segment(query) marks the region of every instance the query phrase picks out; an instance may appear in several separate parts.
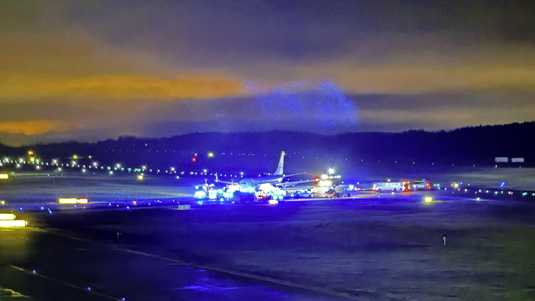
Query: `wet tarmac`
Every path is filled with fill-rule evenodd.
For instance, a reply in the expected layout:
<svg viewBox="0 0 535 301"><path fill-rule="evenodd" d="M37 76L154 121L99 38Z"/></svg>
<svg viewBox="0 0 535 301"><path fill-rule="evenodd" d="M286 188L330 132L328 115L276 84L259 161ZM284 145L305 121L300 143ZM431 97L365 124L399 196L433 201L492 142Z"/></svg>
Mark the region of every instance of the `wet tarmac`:
<svg viewBox="0 0 535 301"><path fill-rule="evenodd" d="M34 229L0 232L0 300L186 300L403 300L533 300L535 296L533 275L535 271L535 243L531 238L535 233L535 202L510 198L491 199L494 194L435 192L432 202L424 202L420 193L385 195L372 198L337 200L316 200L281 202L278 206L256 205L208 205L179 211L176 205L161 208L74 209L50 213L39 211L26 215ZM442 237L447 232L447 246L443 245Z"/></svg>
<svg viewBox="0 0 535 301"><path fill-rule="evenodd" d="M0 300L37 300L42 301L77 300L204 300L288 300L297 301L304 300L321 301L334 299L310 294L281 287L271 286L193 267L176 260L155 256L149 253L137 252L114 245L75 239L37 229L32 230L0 231Z"/></svg>

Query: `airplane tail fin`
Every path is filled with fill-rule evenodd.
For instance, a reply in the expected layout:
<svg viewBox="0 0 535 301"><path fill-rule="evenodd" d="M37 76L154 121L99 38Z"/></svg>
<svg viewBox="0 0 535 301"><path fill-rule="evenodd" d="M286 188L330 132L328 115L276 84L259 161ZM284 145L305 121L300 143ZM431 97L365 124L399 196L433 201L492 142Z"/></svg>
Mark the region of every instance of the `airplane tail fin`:
<svg viewBox="0 0 535 301"><path fill-rule="evenodd" d="M278 163L277 168L274 173L274 175L279 176L285 175L284 174L284 165L285 151L281 151L281 153L280 158Z"/></svg>

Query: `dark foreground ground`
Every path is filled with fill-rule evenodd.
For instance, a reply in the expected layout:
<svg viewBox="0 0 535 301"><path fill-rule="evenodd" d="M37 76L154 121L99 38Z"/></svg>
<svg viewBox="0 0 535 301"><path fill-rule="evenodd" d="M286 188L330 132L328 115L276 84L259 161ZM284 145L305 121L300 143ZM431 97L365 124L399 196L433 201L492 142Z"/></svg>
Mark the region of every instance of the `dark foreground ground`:
<svg viewBox="0 0 535 301"><path fill-rule="evenodd" d="M0 232L0 286L4 288L2 300L120 300L123 296L130 300L464 300L535 300L535 203L467 199L451 196L436 196L433 204L423 204L419 194L392 198L388 197L340 201L336 200L282 203L277 206L218 206L182 211L167 209L60 213L30 216L36 228L32 230ZM442 236L447 233L447 245L443 247Z"/></svg>

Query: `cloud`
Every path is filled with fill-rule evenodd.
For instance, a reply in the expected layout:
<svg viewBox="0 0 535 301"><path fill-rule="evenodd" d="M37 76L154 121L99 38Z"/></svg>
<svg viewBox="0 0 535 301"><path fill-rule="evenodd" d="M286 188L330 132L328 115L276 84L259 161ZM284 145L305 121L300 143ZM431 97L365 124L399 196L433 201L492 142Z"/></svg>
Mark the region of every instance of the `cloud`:
<svg viewBox="0 0 535 301"><path fill-rule="evenodd" d="M127 101L141 99L166 100L216 98L241 95L244 91L240 81L224 78L210 77L213 75L187 75L183 74L171 79L161 78L148 75L137 75L119 74L117 75L107 75L64 78L21 78L11 77L9 81L4 81L0 86L0 99L46 99L63 98L71 101L78 98L84 99L119 100Z"/></svg>
<svg viewBox="0 0 535 301"><path fill-rule="evenodd" d="M40 135L52 132L65 130L67 128L62 123L53 121L41 120L32 120L30 121L0 121L0 134L17 135L22 135L29 136Z"/></svg>
<svg viewBox="0 0 535 301"><path fill-rule="evenodd" d="M529 13L532 5L519 5L503 2L473 1L465 5L443 2L420 1L400 4L389 1L234 1L227 3L200 0L170 1L23 1L7 1L0 3L0 123L0 139L10 142L80 138L95 139L125 134L148 135L166 135L198 130L286 129L328 132L359 130L401 130L415 127L430 129L448 128L481 123L498 123L535 119L535 41L531 34L535 24Z"/></svg>

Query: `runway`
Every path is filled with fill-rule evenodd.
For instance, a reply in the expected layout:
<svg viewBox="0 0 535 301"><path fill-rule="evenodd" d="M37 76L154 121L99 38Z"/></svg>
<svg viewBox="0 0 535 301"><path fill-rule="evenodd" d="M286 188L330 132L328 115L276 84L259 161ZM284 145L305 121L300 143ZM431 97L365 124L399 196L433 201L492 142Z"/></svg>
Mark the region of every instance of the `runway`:
<svg viewBox="0 0 535 301"><path fill-rule="evenodd" d="M1 300L122 300L295 300L334 300L325 296L314 296L308 292L277 285L266 285L266 281L256 281L247 278L246 273L231 275L225 271L216 272L197 267L179 260L156 255L148 252L135 251L119 244L98 242L85 239L79 239L53 231L44 231L40 229L5 231L0 232L0 243L2 247L0 254L0 294Z"/></svg>
<svg viewBox="0 0 535 301"><path fill-rule="evenodd" d="M526 300L535 297L533 277L535 244L528 238L535 236L535 204L529 198L504 196L494 199L493 192L434 192L434 200L429 203L423 202L421 193L369 196L341 199L322 199L303 201L284 201L275 206L248 204L196 206L189 210L177 210L177 205L106 208L73 208L69 210L25 212L32 228L20 231L0 231L0 296L5 300L204 300L394 300L406 298L422 300L471 300L475 297L487 300L501 300L515 297ZM446 232L449 242L444 247L441 237Z"/></svg>

